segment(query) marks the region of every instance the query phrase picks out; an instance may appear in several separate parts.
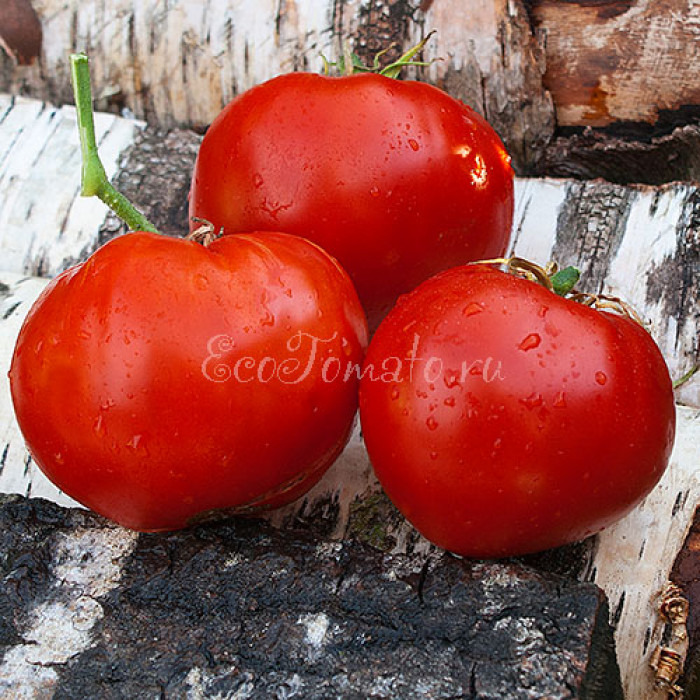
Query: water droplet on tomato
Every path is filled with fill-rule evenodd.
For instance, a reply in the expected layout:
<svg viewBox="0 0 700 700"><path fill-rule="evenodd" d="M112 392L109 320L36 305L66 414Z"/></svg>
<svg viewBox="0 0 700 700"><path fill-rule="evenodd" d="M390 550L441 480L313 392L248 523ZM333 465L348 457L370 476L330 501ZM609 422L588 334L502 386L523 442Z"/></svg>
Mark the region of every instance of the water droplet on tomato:
<svg viewBox="0 0 700 700"><path fill-rule="evenodd" d="M462 311L462 314L466 317L472 316L482 312L484 310L482 306L477 302L471 302L465 306Z"/></svg>
<svg viewBox="0 0 700 700"><path fill-rule="evenodd" d="M376 198L380 195L380 191L378 187L376 186L372 186L369 191L371 196Z"/></svg>
<svg viewBox="0 0 700 700"><path fill-rule="evenodd" d="M607 380L607 376L604 372L600 371L599 371L595 373L595 380L599 385L603 385L606 384Z"/></svg>
<svg viewBox="0 0 700 700"><path fill-rule="evenodd" d="M450 396L446 398L445 398L443 402L445 406L452 407L454 407L456 403L456 400L454 396Z"/></svg>
<svg viewBox="0 0 700 700"><path fill-rule="evenodd" d="M108 410L116 405L115 401L114 400L110 398L103 401L100 407L100 409L104 411Z"/></svg>
<svg viewBox="0 0 700 700"><path fill-rule="evenodd" d="M394 386L391 391L390 394L391 400L397 400L400 396L400 391L398 387Z"/></svg>
<svg viewBox="0 0 700 700"><path fill-rule="evenodd" d="M410 147L413 151L418 151L420 147L418 143L415 139L408 139L408 143Z"/></svg>
<svg viewBox="0 0 700 700"><path fill-rule="evenodd" d="M563 408L567 406L565 392L560 390L556 395L553 401L552 406L559 408Z"/></svg>
<svg viewBox="0 0 700 700"><path fill-rule="evenodd" d="M105 431L103 415L100 413L97 417L93 423L93 429L95 433L99 436L103 436Z"/></svg>
<svg viewBox="0 0 700 700"><path fill-rule="evenodd" d="M430 459L434 461L435 460L439 457L439 454L437 452L433 451L431 452L430 453Z"/></svg>
<svg viewBox="0 0 700 700"><path fill-rule="evenodd" d="M126 446L132 448L132 449L136 449L138 448L140 443L141 443L142 437L140 434L137 434L132 436L130 440L126 443Z"/></svg>
<svg viewBox="0 0 700 700"><path fill-rule="evenodd" d="M426 421L426 424L429 430L433 431L437 429L438 425L438 424L434 417L430 416Z"/></svg>
<svg viewBox="0 0 700 700"><path fill-rule="evenodd" d="M519 400L519 402L525 406L528 410L532 410L542 405L543 403L543 399L541 395L535 392L526 397Z"/></svg>
<svg viewBox="0 0 700 700"><path fill-rule="evenodd" d="M449 389L459 385L460 381L460 373L454 370L447 369L445 372L443 379L445 386Z"/></svg>
<svg viewBox="0 0 700 700"><path fill-rule="evenodd" d="M542 305L538 311L538 316L542 317L543 318L545 317L549 309L546 305Z"/></svg>
<svg viewBox="0 0 700 700"><path fill-rule="evenodd" d="M256 189L258 189L262 187L264 183L264 179L260 173L255 173L253 177L253 183Z"/></svg>
<svg viewBox="0 0 700 700"><path fill-rule="evenodd" d="M200 274L196 274L194 278L195 285L197 289L201 291L205 291L208 287L209 282L208 278L204 275Z"/></svg>
<svg viewBox="0 0 700 700"><path fill-rule="evenodd" d="M54 455L55 460L59 465L63 465L65 461L63 455L59 452Z"/></svg>
<svg viewBox="0 0 700 700"><path fill-rule="evenodd" d="M539 346L541 342L541 337L536 333L531 333L524 338L518 346L520 350L524 351L528 351L533 349Z"/></svg>
<svg viewBox="0 0 700 700"><path fill-rule="evenodd" d="M428 397L428 393L419 389L417 390L416 391L416 396L419 398L423 399L427 399Z"/></svg>

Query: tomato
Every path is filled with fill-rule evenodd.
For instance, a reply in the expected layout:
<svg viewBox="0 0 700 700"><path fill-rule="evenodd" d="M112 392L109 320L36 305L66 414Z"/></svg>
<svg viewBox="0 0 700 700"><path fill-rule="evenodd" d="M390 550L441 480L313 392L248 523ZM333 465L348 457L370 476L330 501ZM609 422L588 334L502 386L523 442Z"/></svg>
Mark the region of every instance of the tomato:
<svg viewBox="0 0 700 700"><path fill-rule="evenodd" d="M513 207L513 173L503 145L488 123L471 109L430 84L399 80L372 73L333 78L303 72L280 76L244 92L225 107L206 132L196 161L190 193L190 216L207 220L226 234L256 230L278 230L307 237L329 251L352 276L373 330L401 293L405 293L436 272L465 262L502 255L509 241Z"/></svg>
<svg viewBox="0 0 700 700"><path fill-rule="evenodd" d="M352 283L340 266L315 244L284 234L259 233L216 239L207 247L196 242L143 232L118 237L52 281L32 308L20 332L10 370L11 391L18 421L36 463L56 485L81 503L123 525L145 531L178 529L219 508L244 512L289 501L311 487L344 448L357 410L357 375L333 381L322 374L322 359L331 356L360 364L367 341L366 320Z"/></svg>
<svg viewBox="0 0 700 700"><path fill-rule="evenodd" d="M381 485L408 520L429 540L450 551L470 557L501 557L537 551L580 540L601 530L625 514L655 486L667 466L675 433L674 400L668 370L654 341L644 328L624 315L598 310L557 295L538 283L483 265L467 265L439 274L402 299L379 328L370 343L360 389L360 416L368 453Z"/></svg>

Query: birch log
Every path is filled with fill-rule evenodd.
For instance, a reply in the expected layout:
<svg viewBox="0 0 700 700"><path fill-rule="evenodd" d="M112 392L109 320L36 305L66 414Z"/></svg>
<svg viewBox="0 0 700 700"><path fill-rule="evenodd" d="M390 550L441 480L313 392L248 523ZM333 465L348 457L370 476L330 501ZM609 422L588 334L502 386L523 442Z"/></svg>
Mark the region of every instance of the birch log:
<svg viewBox="0 0 700 700"><path fill-rule="evenodd" d="M698 361L700 187L681 183L658 188L621 186L599 181L585 183L562 180L519 180L516 184L516 206L513 237L514 253L542 263L554 257L562 264L577 264L584 273L582 288L591 292L606 291L623 297L639 309L677 378ZM56 109L31 100L4 97L0 133L0 261L0 363L3 367L0 397L0 491L49 498L67 506L72 502L44 479L27 454L13 416L5 369L9 366L14 340L28 308L47 283L46 277L85 257L94 247L119 231L100 204L78 198L77 132L71 108ZM697 473L700 459L700 379L698 375L678 391L678 437L670 468L661 483L643 503L623 521L586 543L580 576L598 582L608 594L617 631L618 654L628 699L654 698L647 662L663 631L655 613L655 598L682 544L700 497ZM272 521L280 526L293 522L330 536L363 539L388 550L407 551L420 560L435 551L401 519L382 495L372 472L358 429L343 454L319 485L302 501L272 515ZM133 121L98 114L97 122L104 156L120 187L145 197L147 212L158 226L170 221L175 231L186 231L182 202L199 137L188 132L160 133ZM15 160L33 164L27 170L16 167Z"/></svg>
<svg viewBox="0 0 700 700"><path fill-rule="evenodd" d="M697 63L700 58L700 3L695 0L572 0L564 3L559 0L528 0L536 29L546 35L547 70L544 83L552 93L556 106L558 123L563 126L606 126L616 122L656 124L671 121L684 111L700 106L700 84L697 79Z"/></svg>
<svg viewBox="0 0 700 700"><path fill-rule="evenodd" d="M0 52L0 90L28 95L60 104L72 102L67 56L71 51L82 50L90 55L97 99L102 109L127 110L156 126L206 127L233 96L269 78L291 70L322 70L321 54L330 57L342 55L342 45L347 39L369 63L376 52L395 43L387 58L397 55L419 41L427 31L438 30L431 42L428 57L442 58L421 75L442 85L489 118L505 140L517 164L525 166L539 157L554 128L552 101L542 85L543 57L541 46L532 33L522 0L470 0L468 8L456 0L442 0L417 6L406 0L318 0L314 3L291 0L259 0L250 3L229 0L33 0L44 33L39 59L25 66Z"/></svg>

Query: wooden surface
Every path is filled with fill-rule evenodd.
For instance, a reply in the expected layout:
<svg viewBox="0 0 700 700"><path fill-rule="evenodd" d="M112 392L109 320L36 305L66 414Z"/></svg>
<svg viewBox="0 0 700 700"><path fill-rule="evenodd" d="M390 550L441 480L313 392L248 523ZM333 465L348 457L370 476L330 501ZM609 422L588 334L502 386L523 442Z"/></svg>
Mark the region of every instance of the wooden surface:
<svg viewBox="0 0 700 700"><path fill-rule="evenodd" d="M73 50L88 50L92 61L98 108L117 114L134 115L154 126L194 128L201 133L227 101L250 86L289 70L322 71L321 54L337 58L345 41L369 63L375 52L394 43L386 58L394 57L435 29L423 58L437 60L428 67L406 71L406 75L435 83L484 114L502 137L520 175L589 178L603 177L614 182L655 184L700 178L700 84L696 75L700 37L700 0L470 0L467 10L459 0L262 0L256 3L213 0L8 0L0 8L0 91L43 99L57 105L72 103L66 55ZM18 38L14 16L21 11L28 17Z"/></svg>
<svg viewBox="0 0 700 700"><path fill-rule="evenodd" d="M623 297L638 308L663 352L676 378L698 361L700 266L698 262L698 223L700 219L700 191L697 185L679 183L658 188L619 186L608 183L559 180L517 180L514 226L514 252L542 263L553 257L563 264L575 264L583 269L582 289L593 292L606 291ZM85 255L118 228L108 225L104 206L77 198L77 138L71 109L56 110L32 101L0 99L6 107L0 125L0 209L3 219L0 255L0 364L3 368L0 387L0 491L43 496L67 505L70 501L46 481L29 458L13 418L5 370L9 365L14 339L28 307L48 281L36 274L52 275ZM656 597L684 540L700 497L697 474L700 460L700 374L678 390L678 436L670 468L659 486L631 515L586 545L580 576L597 582L607 592L616 629L619 659L627 696L632 700L661 697L652 693L648 660L663 631L655 612ZM434 551L388 505L380 493L357 429L341 458L306 499L270 517L275 524L301 523L333 536L357 536L396 551L407 551L419 559ZM182 203L166 189L169 181L176 192L182 191L182 179L159 178L158 171L177 161L180 173L193 158L197 139L187 132L175 132L164 139L139 123L102 115L97 119L103 143L111 143L107 159L124 189L137 189L146 172L162 193L158 202L149 202L147 213L159 224L173 220ZM34 166L20 172L14 165L17 154L32 148ZM55 175L57 184L51 193L46 185ZM161 143L156 155L154 140Z"/></svg>
<svg viewBox="0 0 700 700"><path fill-rule="evenodd" d="M29 65L22 65L0 52L0 90L15 94L19 93L61 104L72 102L66 55L74 50L87 51L91 60L98 104L103 110L118 111L125 109L155 126L203 128L212 121L223 105L244 89L289 70L322 71L321 53L329 57L342 55L342 45L347 39L370 63L375 52L397 42L390 55L396 55L418 42L429 31L435 30L426 58L441 57L420 76L442 85L489 118L504 139L519 167L538 160L554 129L553 104L541 81L544 70L542 48L531 30L522 0L470 0L468 12L458 0L426 1L419 9L405 0L319 0L313 3L288 0L260 0L253 2L185 0L34 0L33 4L42 25L43 41L39 58Z"/></svg>
<svg viewBox="0 0 700 700"><path fill-rule="evenodd" d="M556 104L557 120L561 126L607 126L616 122L641 122L652 125L671 118L673 113L700 105L700 82L697 78L697 67L700 56L700 2L695 0L528 0L535 28L545 36L547 68L544 81Z"/></svg>

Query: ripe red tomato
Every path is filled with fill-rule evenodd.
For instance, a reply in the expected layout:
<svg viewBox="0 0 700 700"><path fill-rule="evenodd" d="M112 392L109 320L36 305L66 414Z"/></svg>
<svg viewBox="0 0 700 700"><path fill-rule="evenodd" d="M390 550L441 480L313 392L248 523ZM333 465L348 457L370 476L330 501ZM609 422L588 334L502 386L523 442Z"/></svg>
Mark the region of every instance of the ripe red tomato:
<svg viewBox="0 0 700 700"><path fill-rule="evenodd" d="M125 526L144 531L179 529L210 510L235 508L239 511L284 504L312 486L340 453L348 437L357 407L357 379L331 381L323 372L323 358L332 357L360 364L367 341L366 321L354 288L341 267L316 245L285 234L260 233L215 239L209 246L150 233L133 233L113 240L85 261L55 278L34 305L20 331L10 371L11 390L18 421L34 459L51 480L76 500Z"/></svg>
<svg viewBox="0 0 700 700"><path fill-rule="evenodd" d="M468 265L439 274L402 299L376 332L368 351L360 392L360 413L367 449L378 478L394 503L422 534L441 547L469 557L502 557L541 550L586 538L624 515L652 489L666 468L674 438L675 412L671 381L664 360L648 332L625 316L594 309L556 295L537 283L481 265Z"/></svg>
<svg viewBox="0 0 700 700"><path fill-rule="evenodd" d="M217 231L279 230L308 237L336 257L353 279L373 330L398 298L438 271L466 262L504 254L510 235L513 205L513 173L503 145L488 123L471 109L435 87L415 81L400 81L373 73L337 78L294 72L271 80L236 97L217 117L203 139L194 170L190 196L190 216L211 221Z"/></svg>

